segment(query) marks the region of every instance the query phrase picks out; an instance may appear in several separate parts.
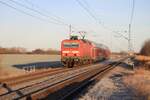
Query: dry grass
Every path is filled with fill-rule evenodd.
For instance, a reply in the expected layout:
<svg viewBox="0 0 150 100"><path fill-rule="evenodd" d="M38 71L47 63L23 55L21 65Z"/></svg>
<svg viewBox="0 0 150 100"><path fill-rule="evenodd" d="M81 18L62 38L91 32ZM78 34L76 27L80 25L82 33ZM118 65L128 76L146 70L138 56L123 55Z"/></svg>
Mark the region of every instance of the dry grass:
<svg viewBox="0 0 150 100"><path fill-rule="evenodd" d="M0 72L0 79L4 79L7 78L21 75L26 74L25 71L14 68L10 67L5 67L7 68L1 67Z"/></svg>
<svg viewBox="0 0 150 100"><path fill-rule="evenodd" d="M41 55L37 54L39 55L33 54L35 55L21 54L0 54L0 79L5 78L12 77L24 74L26 74L24 70L16 69L18 68L12 67L12 66L16 64L23 64L37 62L42 62L53 61L57 61L61 58L60 57L59 55Z"/></svg>
<svg viewBox="0 0 150 100"><path fill-rule="evenodd" d="M145 68L139 68L141 69L136 69L134 74L132 75L126 76L124 77L124 81L127 86L132 88L136 90L135 93L139 96L148 96L148 94L150 98L150 71L143 69Z"/></svg>
<svg viewBox="0 0 150 100"><path fill-rule="evenodd" d="M2 68L1 69L2 66L2 61L3 55L0 55L0 71Z"/></svg>
<svg viewBox="0 0 150 100"><path fill-rule="evenodd" d="M6 55L0 54L0 79L11 77L19 75L24 74L24 72L16 69L17 68L10 67L8 67L4 65L3 66L3 62L5 57L4 56Z"/></svg>

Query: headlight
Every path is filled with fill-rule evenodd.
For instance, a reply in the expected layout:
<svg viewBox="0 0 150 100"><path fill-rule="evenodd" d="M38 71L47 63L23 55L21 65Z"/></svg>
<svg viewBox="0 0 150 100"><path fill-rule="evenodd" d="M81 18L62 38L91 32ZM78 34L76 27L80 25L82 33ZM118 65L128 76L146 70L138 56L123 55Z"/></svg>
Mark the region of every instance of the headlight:
<svg viewBox="0 0 150 100"><path fill-rule="evenodd" d="M79 51L72 51L72 53L79 53Z"/></svg>

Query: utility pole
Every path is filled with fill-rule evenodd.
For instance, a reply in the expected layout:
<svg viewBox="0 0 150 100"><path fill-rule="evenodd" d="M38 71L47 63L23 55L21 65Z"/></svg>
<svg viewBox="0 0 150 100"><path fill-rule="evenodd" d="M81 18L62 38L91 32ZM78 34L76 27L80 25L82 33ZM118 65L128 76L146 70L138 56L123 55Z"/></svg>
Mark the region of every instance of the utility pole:
<svg viewBox="0 0 150 100"><path fill-rule="evenodd" d="M129 31L128 44L128 50L130 53L132 49L131 48L131 24L129 24Z"/></svg>
<svg viewBox="0 0 150 100"><path fill-rule="evenodd" d="M71 36L72 30L71 23L69 26L69 39Z"/></svg>
<svg viewBox="0 0 150 100"><path fill-rule="evenodd" d="M130 54L133 50L132 46L133 46L131 38L131 27L133 20L134 11L135 5L135 0L131 0L133 1L132 5L133 4L132 8L130 21L129 24L129 38L128 36L129 42L129 52Z"/></svg>

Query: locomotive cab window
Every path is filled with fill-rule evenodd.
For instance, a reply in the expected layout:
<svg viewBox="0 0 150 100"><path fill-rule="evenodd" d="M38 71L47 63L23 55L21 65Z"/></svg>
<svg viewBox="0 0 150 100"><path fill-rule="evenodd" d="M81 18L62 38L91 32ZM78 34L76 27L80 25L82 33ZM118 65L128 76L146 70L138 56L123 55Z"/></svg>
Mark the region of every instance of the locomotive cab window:
<svg viewBox="0 0 150 100"><path fill-rule="evenodd" d="M64 47L67 48L78 48L79 46L79 44L77 43L64 43Z"/></svg>

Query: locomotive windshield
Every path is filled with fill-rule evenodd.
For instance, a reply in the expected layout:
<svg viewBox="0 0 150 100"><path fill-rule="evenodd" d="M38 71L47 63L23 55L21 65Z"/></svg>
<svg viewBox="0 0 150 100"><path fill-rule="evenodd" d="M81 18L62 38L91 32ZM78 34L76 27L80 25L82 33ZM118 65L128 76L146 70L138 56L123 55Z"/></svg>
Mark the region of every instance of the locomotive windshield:
<svg viewBox="0 0 150 100"><path fill-rule="evenodd" d="M64 43L64 47L67 48L78 48L79 46L79 44L77 43Z"/></svg>

